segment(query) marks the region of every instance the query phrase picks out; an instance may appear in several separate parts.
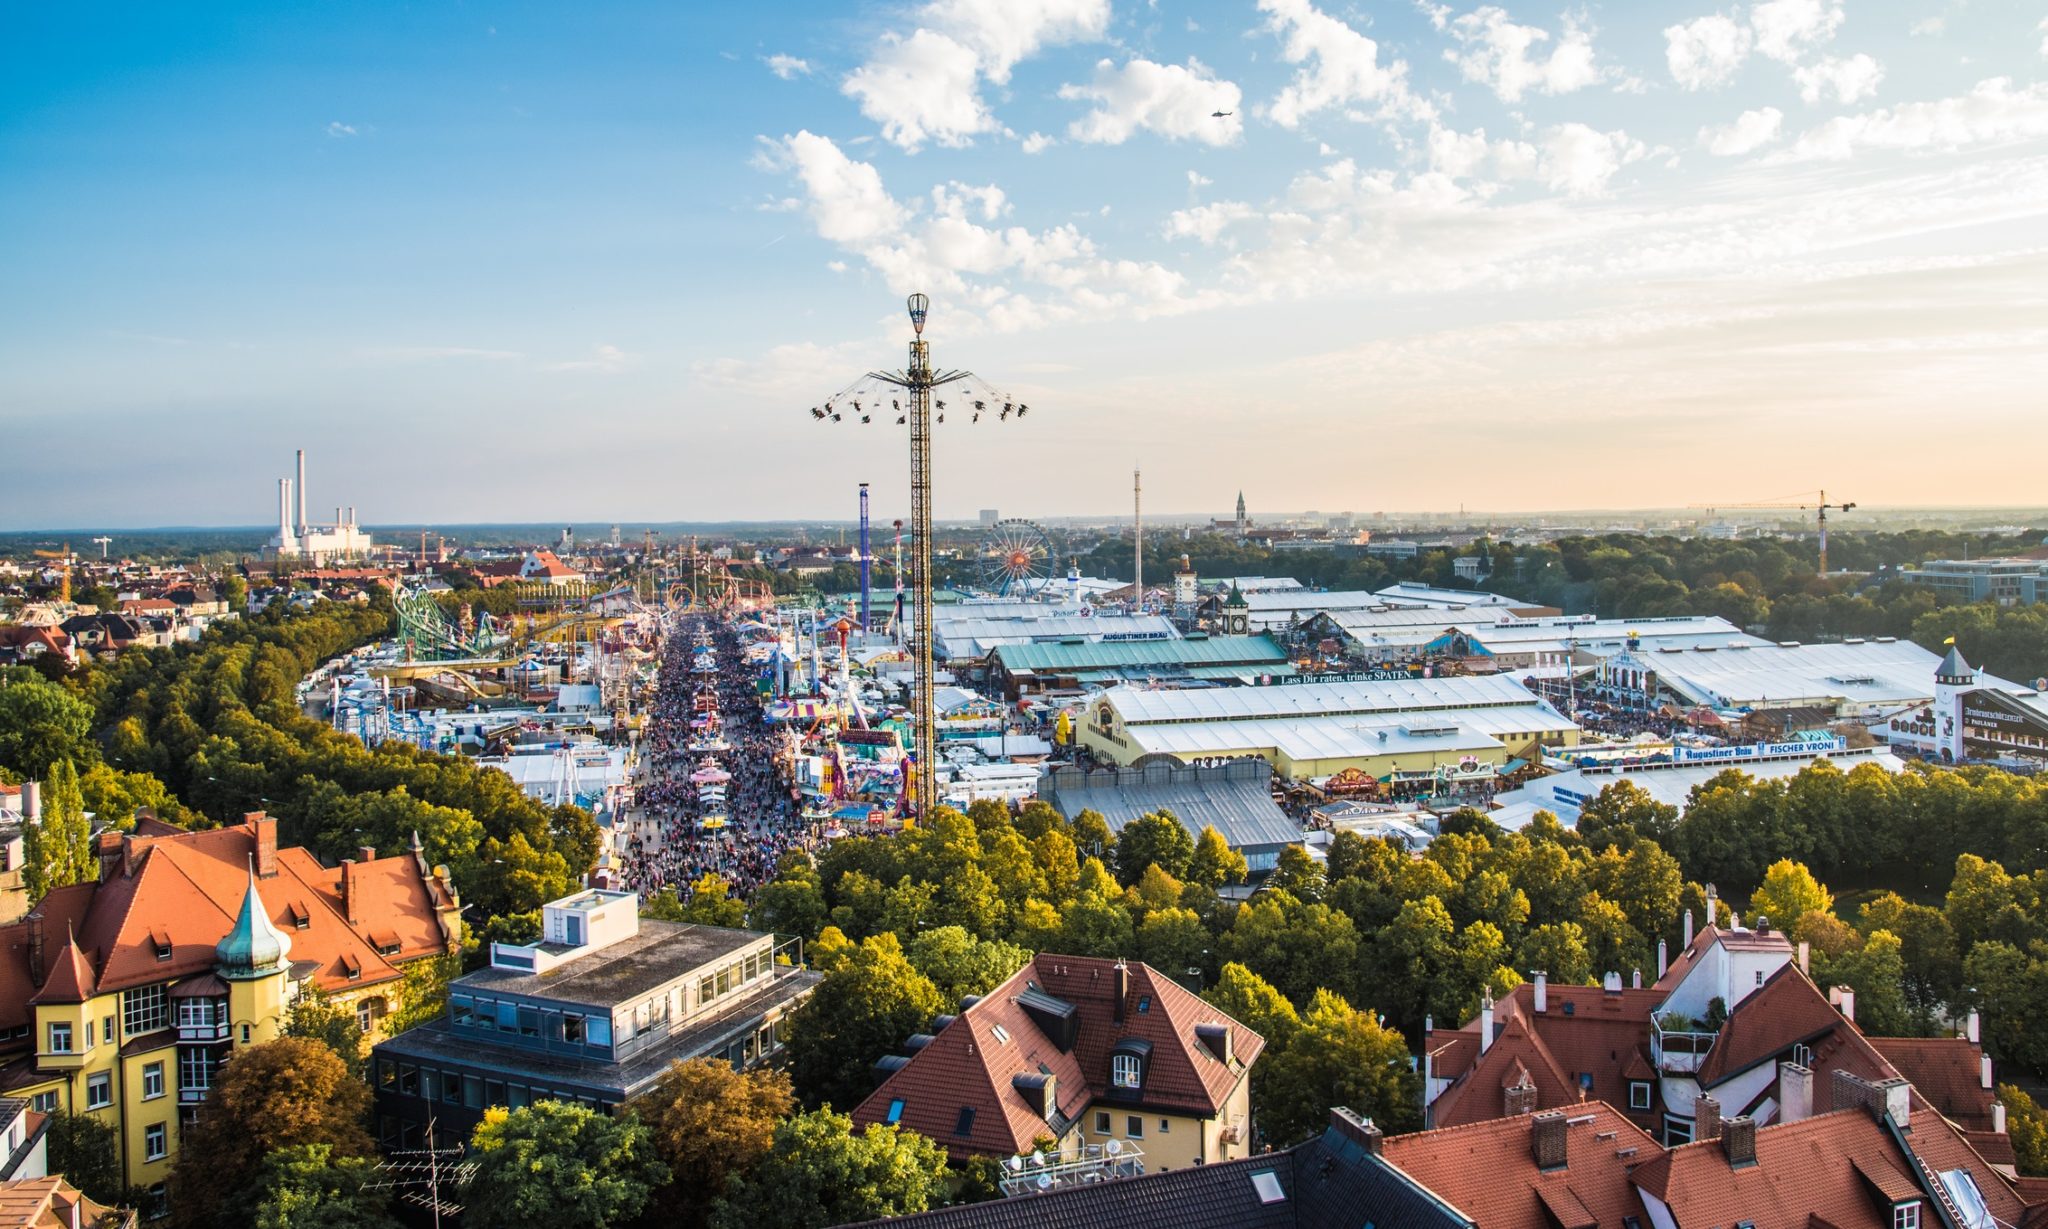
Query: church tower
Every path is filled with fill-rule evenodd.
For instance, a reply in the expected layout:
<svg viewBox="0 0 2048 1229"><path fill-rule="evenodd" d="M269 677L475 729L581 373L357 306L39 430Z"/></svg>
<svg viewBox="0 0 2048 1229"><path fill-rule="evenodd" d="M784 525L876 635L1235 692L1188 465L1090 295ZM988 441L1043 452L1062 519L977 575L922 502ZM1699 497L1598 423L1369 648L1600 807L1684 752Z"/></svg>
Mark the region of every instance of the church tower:
<svg viewBox="0 0 2048 1229"><path fill-rule="evenodd" d="M1959 764L1964 761L1963 696L1978 686L1978 672L1964 660L1951 637L1947 653L1937 668L1933 704L1936 726L1936 752L1942 763Z"/></svg>
<svg viewBox="0 0 2048 1229"><path fill-rule="evenodd" d="M1249 602L1234 580L1223 605L1223 619L1225 633L1231 635L1249 635Z"/></svg>
<svg viewBox="0 0 2048 1229"><path fill-rule="evenodd" d="M1247 517L1245 500L1241 490L1237 497L1235 513L1235 532L1240 539L1244 536L1249 526Z"/></svg>

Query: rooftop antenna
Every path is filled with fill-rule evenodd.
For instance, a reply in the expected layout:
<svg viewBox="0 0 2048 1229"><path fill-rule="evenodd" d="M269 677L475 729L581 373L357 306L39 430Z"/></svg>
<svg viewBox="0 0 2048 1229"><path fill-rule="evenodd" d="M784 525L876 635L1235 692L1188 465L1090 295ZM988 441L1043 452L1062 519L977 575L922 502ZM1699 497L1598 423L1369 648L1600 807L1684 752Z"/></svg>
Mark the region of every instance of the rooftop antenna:
<svg viewBox="0 0 2048 1229"><path fill-rule="evenodd" d="M442 1197L444 1187L458 1191L472 1179L478 1167L475 1162L463 1162L464 1148L439 1148L435 1146L435 1119L430 1118L426 1126L426 1148L391 1152L377 1166L382 1180L365 1184L366 1189L389 1189L397 1199L427 1210L431 1216L431 1224L438 1229L444 1216L455 1217L463 1211L463 1206Z"/></svg>

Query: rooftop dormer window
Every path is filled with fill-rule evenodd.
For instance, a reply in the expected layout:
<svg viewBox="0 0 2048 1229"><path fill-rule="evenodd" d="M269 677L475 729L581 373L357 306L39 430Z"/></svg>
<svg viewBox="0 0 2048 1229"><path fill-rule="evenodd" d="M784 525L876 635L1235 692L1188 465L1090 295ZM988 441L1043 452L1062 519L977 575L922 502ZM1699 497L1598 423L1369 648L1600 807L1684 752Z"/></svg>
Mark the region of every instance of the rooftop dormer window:
<svg viewBox="0 0 2048 1229"><path fill-rule="evenodd" d="M1121 1053L1112 1056L1111 1078L1113 1087L1135 1090L1140 1087L1142 1079L1142 1060L1135 1054Z"/></svg>

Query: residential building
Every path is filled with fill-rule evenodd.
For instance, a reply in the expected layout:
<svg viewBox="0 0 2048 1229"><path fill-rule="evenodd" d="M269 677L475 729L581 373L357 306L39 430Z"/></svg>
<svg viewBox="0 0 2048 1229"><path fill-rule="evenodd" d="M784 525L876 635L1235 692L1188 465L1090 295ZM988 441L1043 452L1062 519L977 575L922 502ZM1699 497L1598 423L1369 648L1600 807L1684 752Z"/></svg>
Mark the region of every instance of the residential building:
<svg viewBox="0 0 2048 1229"><path fill-rule="evenodd" d="M431 1122L442 1140L465 1138L490 1107L518 1108L546 1098L579 1103L610 1112L650 1089L673 1061L718 1056L743 1069L771 1061L782 1047L785 1018L815 987L820 975L799 967L795 940L779 944L773 934L639 918L636 894L592 889L544 905L541 940L527 945L493 943L490 965L451 982L447 1016L383 1041L372 1052L378 1136L387 1148L419 1147Z"/></svg>
<svg viewBox="0 0 2048 1229"><path fill-rule="evenodd" d="M395 1001L408 963L454 954L460 947L460 902L444 868L429 867L418 845L390 858L364 848L357 859L327 868L304 849L278 847L275 821L255 812L238 825L187 833L144 815L131 833L100 833L98 880L53 890L20 922L0 928L0 1095L28 1100L35 1110L89 1114L114 1128L126 1183L159 1191L177 1153L178 1139L206 1097L217 1068L239 1048L277 1037L290 1004L304 986L313 986L355 1011L361 1029L374 1037Z"/></svg>
<svg viewBox="0 0 2048 1229"><path fill-rule="evenodd" d="M1141 1157L1148 1171L1244 1158L1251 1151L1250 1073L1265 1040L1147 964L1041 953L987 995L964 998L957 1014L938 1017L929 1031L905 1039L905 1054L884 1056L876 1065L881 1083L851 1114L856 1126L878 1123L911 1128L937 1141L956 1161L976 1157L1010 1158L1035 1151L1041 1139L1051 1139L1055 1155L1070 1160L1105 1154Z"/></svg>
<svg viewBox="0 0 2048 1229"><path fill-rule="evenodd" d="M136 1211L113 1208L93 1201L59 1175L0 1182L0 1229L132 1229L137 1222Z"/></svg>
<svg viewBox="0 0 2048 1229"><path fill-rule="evenodd" d="M1835 1073L1907 1090L1912 1110L1943 1119L1995 1164L2012 1165L2013 1153L1974 1013L1961 1036L1913 1041L1869 1038L1856 1026L1854 992L1840 986L1824 992L1805 975L1803 955L1761 916L1754 928L1709 926L1691 936L1653 984L1612 971L1601 986L1555 986L1541 970L1499 1002L1485 999L1476 1018L1455 1029L1433 1029L1424 1037L1425 1117L1431 1126L1455 1126L1603 1100L1668 1147L1710 1135L1716 1122L1740 1116L1762 1125L1837 1109ZM1908 1082L1915 1071L1928 1081L1925 1088Z"/></svg>
<svg viewBox="0 0 2048 1229"><path fill-rule="evenodd" d="M45 1177L48 1172L47 1143L48 1115L31 1110L28 1100L20 1098L0 1098L0 1183Z"/></svg>

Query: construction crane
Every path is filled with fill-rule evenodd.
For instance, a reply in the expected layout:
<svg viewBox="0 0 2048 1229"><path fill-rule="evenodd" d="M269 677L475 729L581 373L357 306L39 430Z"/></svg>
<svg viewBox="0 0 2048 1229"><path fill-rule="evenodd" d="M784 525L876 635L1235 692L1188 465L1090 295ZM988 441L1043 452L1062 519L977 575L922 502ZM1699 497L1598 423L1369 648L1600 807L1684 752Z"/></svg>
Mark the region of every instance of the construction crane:
<svg viewBox="0 0 2048 1229"><path fill-rule="evenodd" d="M105 561L108 557L108 552L112 539L110 536L101 535L92 539L92 541L100 546L102 553L102 560Z"/></svg>
<svg viewBox="0 0 2048 1229"><path fill-rule="evenodd" d="M1815 510L1817 514L1818 540L1818 573L1825 578L1828 572L1827 522L1829 510L1845 512L1859 506L1853 502L1829 503L1825 490L1820 490L1815 500L1795 502L1771 501L1719 504L1713 505L1695 504L1690 507L1711 512L1723 508L1756 509Z"/></svg>
<svg viewBox="0 0 2048 1229"><path fill-rule="evenodd" d="M72 551L70 543L67 542L61 551L44 550L39 549L32 552L35 557L50 560L62 560L61 584L59 600L64 605L70 604L72 589L72 568L75 557Z"/></svg>

